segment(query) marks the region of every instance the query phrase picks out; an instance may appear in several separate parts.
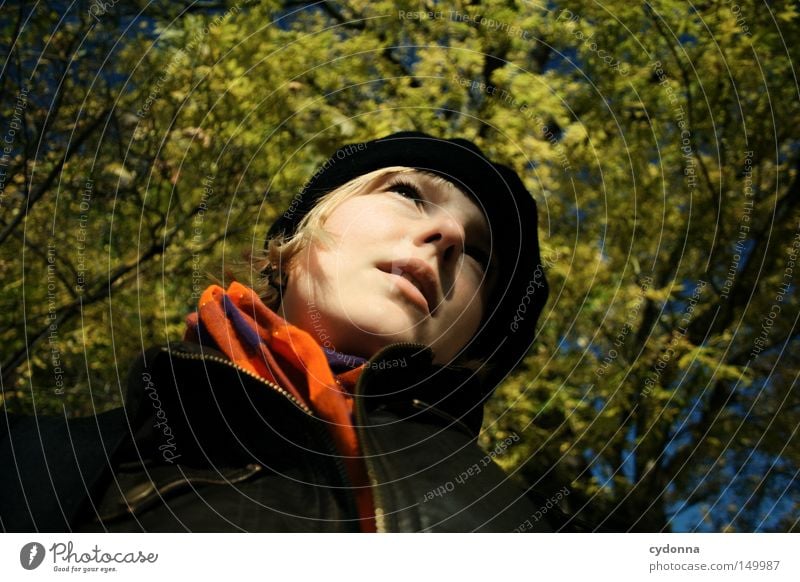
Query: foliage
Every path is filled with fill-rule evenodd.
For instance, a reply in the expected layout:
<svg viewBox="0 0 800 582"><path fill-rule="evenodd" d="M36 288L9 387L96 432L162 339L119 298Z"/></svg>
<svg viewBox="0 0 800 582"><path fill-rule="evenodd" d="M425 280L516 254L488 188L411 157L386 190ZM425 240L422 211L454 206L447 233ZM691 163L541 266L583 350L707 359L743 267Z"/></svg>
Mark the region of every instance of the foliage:
<svg viewBox="0 0 800 582"><path fill-rule="evenodd" d="M0 221L0 331L3 398L8 409L80 415L120 405L128 363L146 346L180 338L184 318L211 277L225 280L261 248L267 227L334 147L406 128L468 138L518 170L539 203L543 257L552 293L539 324L539 338L519 370L498 389L489 407L482 443L487 447L513 433L523 438L499 459L507 470L548 498L566 485L571 493L560 503L571 523L612 530L796 530L799 499L791 492L798 467L797 304L794 263L800 241L797 46L789 42L798 32L797 8L790 2L692 3L664 0L638 5L567 0L546 6L525 2L292 2L244 0L154 7L142 2L112 4L100 15L96 3L9 3L2 8L4 67L0 81L3 140L19 121L4 159Z"/></svg>

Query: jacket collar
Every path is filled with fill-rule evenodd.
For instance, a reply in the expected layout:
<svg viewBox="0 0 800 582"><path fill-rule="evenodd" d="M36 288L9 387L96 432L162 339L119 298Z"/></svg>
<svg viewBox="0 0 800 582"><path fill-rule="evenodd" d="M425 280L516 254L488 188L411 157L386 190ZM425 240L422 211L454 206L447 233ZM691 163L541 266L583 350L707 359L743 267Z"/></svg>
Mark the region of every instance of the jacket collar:
<svg viewBox="0 0 800 582"><path fill-rule="evenodd" d="M487 390L475 373L465 368L433 364L434 353L430 347L417 343L395 343L384 347L365 363L355 389L355 397L363 399L366 412L380 407L395 408L402 407L426 410L465 428L472 437L477 437L483 422L483 406L492 390Z"/></svg>
<svg viewBox="0 0 800 582"><path fill-rule="evenodd" d="M473 371L458 367L433 364L434 353L430 347L420 343L395 343L384 347L361 366L336 377L342 379L349 378L355 381L354 396L362 401L367 412L383 407L411 414L418 414L420 410L425 410L454 425L462 427L473 438L477 438L483 422L483 406L491 391L485 387ZM175 342L168 351L192 352L201 357L215 356L219 359L229 360L222 352L190 342Z"/></svg>

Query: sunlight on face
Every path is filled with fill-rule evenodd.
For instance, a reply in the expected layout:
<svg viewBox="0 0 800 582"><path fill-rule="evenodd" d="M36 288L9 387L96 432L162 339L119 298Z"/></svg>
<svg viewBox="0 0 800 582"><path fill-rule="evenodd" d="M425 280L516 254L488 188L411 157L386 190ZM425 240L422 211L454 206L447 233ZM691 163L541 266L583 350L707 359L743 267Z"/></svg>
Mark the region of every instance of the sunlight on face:
<svg viewBox="0 0 800 582"><path fill-rule="evenodd" d="M427 174L416 172L386 177L368 193L344 200L329 215L323 226L336 241L329 249L315 243L295 257L289 269L288 282L281 305L281 315L291 323L310 333L328 349L368 358L387 345L398 342L414 342L432 346L436 363L447 363L467 344L479 327L492 282L486 276L490 251L489 227L481 209L469 196L451 184L440 184Z"/></svg>

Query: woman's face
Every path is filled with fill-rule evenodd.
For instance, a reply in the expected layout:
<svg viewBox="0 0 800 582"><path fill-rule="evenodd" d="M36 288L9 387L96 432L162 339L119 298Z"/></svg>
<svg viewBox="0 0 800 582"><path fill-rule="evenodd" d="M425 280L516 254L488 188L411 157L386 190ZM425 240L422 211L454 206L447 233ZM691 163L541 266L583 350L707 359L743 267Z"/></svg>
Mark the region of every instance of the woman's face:
<svg viewBox="0 0 800 582"><path fill-rule="evenodd" d="M336 242L328 248L316 243L294 257L290 266L280 312L286 320L311 334L326 348L367 358L386 345L398 342L416 342L431 346L437 363L447 364L473 336L482 320L486 299L493 283L487 273L490 245L488 224L481 210L469 196L450 184L441 184L425 173L415 172L384 177L368 193L347 199L333 210L323 225ZM496 270L488 268L489 276Z"/></svg>

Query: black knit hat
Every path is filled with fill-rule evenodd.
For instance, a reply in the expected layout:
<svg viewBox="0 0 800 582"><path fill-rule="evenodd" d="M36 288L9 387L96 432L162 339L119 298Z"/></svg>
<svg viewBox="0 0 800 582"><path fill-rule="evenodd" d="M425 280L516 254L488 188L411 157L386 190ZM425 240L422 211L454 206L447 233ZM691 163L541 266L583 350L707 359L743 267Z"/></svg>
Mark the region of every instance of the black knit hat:
<svg viewBox="0 0 800 582"><path fill-rule="evenodd" d="M419 132L399 132L376 140L342 146L319 169L292 202L288 210L275 221L268 232L267 241L281 233L287 236L293 234L302 219L323 195L359 176L389 166L406 166L440 175L473 197L487 215L490 231L490 243L499 265L497 281L478 332L458 357L478 358L488 365L484 380L489 392L516 366L531 346L536 335L536 323L548 296L548 285L541 265L538 239L536 203L516 173L509 167L490 161L475 144L465 139L441 139Z"/></svg>

